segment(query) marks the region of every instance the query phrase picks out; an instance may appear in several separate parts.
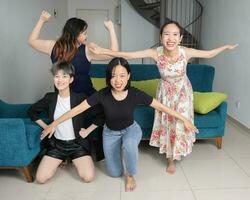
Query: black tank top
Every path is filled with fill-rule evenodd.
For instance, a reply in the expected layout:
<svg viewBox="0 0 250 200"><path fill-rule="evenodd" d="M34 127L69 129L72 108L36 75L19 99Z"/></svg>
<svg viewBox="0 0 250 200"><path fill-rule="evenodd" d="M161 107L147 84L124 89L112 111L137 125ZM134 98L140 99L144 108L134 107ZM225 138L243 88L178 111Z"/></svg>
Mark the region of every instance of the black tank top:
<svg viewBox="0 0 250 200"><path fill-rule="evenodd" d="M91 64L88 60L86 56L85 45L83 44L79 46L77 51L75 55L71 61L71 64L74 66L75 70L75 75L73 83L71 85L71 89L76 93L84 93L89 96L95 92L96 92L92 84L89 73L90 71ZM53 64L58 60L54 57L53 50L52 49L51 60Z"/></svg>

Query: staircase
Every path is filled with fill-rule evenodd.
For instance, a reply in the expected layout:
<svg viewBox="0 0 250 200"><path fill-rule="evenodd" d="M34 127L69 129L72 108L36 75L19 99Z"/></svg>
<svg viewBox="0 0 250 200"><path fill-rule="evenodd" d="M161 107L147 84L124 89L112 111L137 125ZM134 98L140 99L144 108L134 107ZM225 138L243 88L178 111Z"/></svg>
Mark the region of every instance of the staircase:
<svg viewBox="0 0 250 200"><path fill-rule="evenodd" d="M184 33L181 45L188 47L195 48L199 48L200 39L201 23L201 17L203 12L203 8L201 4L198 0L129 0L131 4L139 14L147 20L154 25L159 28L166 22L173 20L179 22L183 29ZM158 43L152 46L153 47L157 46L160 44ZM165 8L161 9L163 5Z"/></svg>

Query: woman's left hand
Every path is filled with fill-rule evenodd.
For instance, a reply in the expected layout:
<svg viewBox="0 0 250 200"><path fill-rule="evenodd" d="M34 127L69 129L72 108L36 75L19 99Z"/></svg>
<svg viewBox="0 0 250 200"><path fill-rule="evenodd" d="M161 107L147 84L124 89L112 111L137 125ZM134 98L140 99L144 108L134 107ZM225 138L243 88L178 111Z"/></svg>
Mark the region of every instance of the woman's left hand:
<svg viewBox="0 0 250 200"><path fill-rule="evenodd" d="M197 126L195 126L188 120L184 120L183 122L185 127L189 132L198 133L199 133L199 130L195 127Z"/></svg>
<svg viewBox="0 0 250 200"><path fill-rule="evenodd" d="M48 138L51 138L55 131L55 128L53 124L51 124L47 126L42 132L42 134L40 138L41 138L42 141L47 135L49 135Z"/></svg>
<svg viewBox="0 0 250 200"><path fill-rule="evenodd" d="M104 25L107 30L109 31L115 28L114 27L114 26L112 21L110 20L108 21L104 21Z"/></svg>

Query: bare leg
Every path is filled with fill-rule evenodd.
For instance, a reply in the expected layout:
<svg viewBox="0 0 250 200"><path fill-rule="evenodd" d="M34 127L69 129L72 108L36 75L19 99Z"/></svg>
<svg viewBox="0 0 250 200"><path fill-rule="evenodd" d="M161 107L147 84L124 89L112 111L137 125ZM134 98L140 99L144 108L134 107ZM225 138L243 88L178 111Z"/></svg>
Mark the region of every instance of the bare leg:
<svg viewBox="0 0 250 200"><path fill-rule="evenodd" d="M125 186L125 190L126 192L130 192L134 191L134 190L136 187L136 182L133 176L129 175L126 175L125 178L126 179L125 182L126 180Z"/></svg>
<svg viewBox="0 0 250 200"><path fill-rule="evenodd" d="M45 155L42 159L38 167L38 169L36 175L36 181L41 184L43 184L47 182L50 178L52 178L61 162L63 161L59 159L58 159Z"/></svg>
<svg viewBox="0 0 250 200"><path fill-rule="evenodd" d="M94 166L93 161L91 157L92 156L84 156L73 160L72 161L75 166L77 170L78 174L84 182L89 182L93 181L95 174Z"/></svg>
<svg viewBox="0 0 250 200"><path fill-rule="evenodd" d="M167 158L167 165L166 172L170 174L174 174L176 170L176 168L174 160L171 158Z"/></svg>

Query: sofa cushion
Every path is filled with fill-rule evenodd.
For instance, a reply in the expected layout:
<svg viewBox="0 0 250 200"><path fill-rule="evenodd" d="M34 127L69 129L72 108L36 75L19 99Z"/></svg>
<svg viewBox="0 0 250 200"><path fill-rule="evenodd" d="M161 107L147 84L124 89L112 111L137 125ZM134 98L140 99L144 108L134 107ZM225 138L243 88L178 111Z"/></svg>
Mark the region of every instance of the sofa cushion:
<svg viewBox="0 0 250 200"><path fill-rule="evenodd" d="M91 80L95 89L98 91L106 86L106 79L104 78L91 78Z"/></svg>
<svg viewBox="0 0 250 200"><path fill-rule="evenodd" d="M145 92L149 95L153 97L154 97L156 96L156 92L159 81L159 79L152 79L150 80L132 81L131 82L131 86L135 87ZM96 90L99 90L105 87L106 86L106 82L105 78L91 78L93 85Z"/></svg>
<svg viewBox="0 0 250 200"><path fill-rule="evenodd" d="M210 112L205 115L197 113L195 113L194 118L195 125L198 129L203 128L215 128L220 126L220 122L221 120L219 115L216 111L212 111Z"/></svg>
<svg viewBox="0 0 250 200"><path fill-rule="evenodd" d="M221 103L227 99L227 95L223 93L215 92L205 92L203 93L199 92L195 92L193 93L194 97L194 108L195 112L202 114L206 114L214 109L221 104Z"/></svg>
<svg viewBox="0 0 250 200"><path fill-rule="evenodd" d="M143 91L149 95L155 98L156 96L156 92L159 81L159 79L153 79L151 80L135 81L131 81L131 86L132 86L139 89Z"/></svg>

